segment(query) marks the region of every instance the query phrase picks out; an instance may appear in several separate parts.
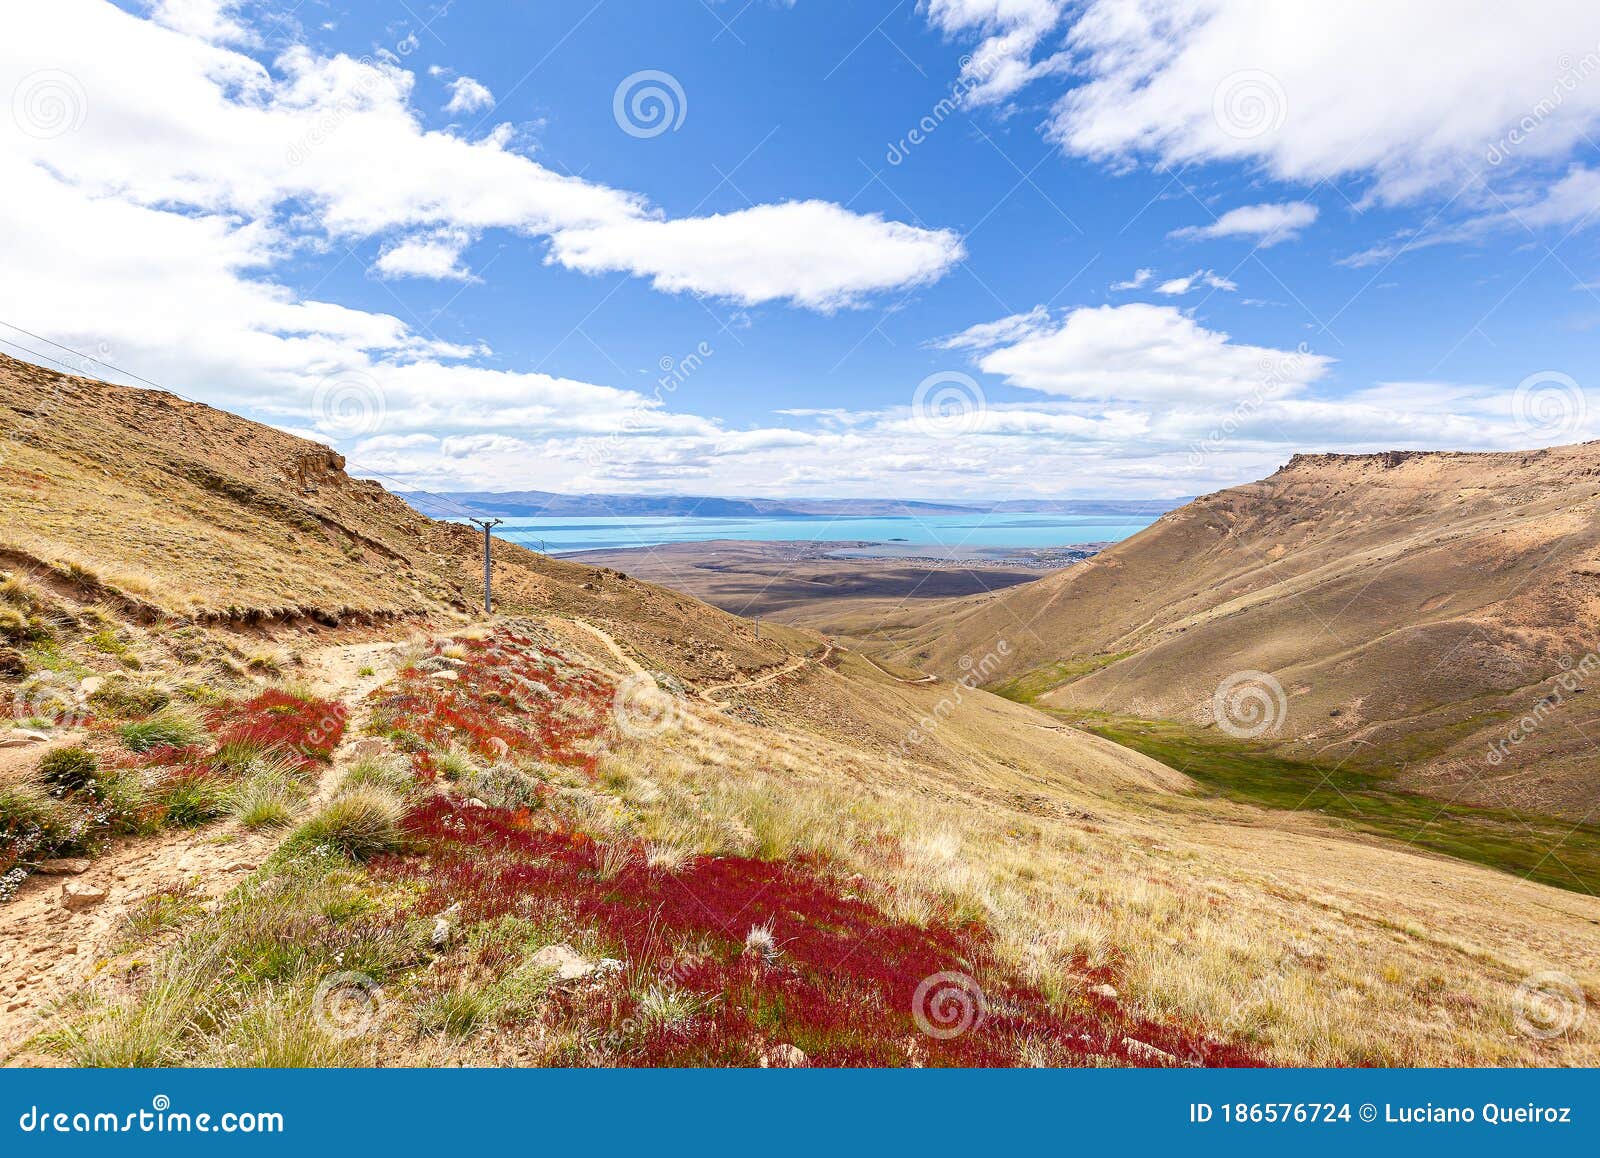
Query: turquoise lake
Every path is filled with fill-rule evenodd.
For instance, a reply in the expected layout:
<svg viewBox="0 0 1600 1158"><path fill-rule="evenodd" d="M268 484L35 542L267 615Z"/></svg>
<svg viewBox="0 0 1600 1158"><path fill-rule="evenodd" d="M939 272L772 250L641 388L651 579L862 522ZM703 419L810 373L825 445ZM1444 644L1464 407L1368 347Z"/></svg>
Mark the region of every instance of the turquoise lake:
<svg viewBox="0 0 1600 1158"><path fill-rule="evenodd" d="M941 554L955 549L1035 548L1124 539L1154 522L1154 516L1099 516L1009 513L902 517L837 517L833 516L708 518L692 517L511 517L495 531L506 539L554 553L727 539L753 541L868 541L906 552L917 545L938 548Z"/></svg>

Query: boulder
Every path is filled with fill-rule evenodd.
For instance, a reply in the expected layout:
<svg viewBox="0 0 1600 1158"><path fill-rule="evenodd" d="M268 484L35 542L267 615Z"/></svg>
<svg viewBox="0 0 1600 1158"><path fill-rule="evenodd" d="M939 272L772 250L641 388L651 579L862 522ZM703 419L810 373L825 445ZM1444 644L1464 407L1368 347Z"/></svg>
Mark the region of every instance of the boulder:
<svg viewBox="0 0 1600 1158"><path fill-rule="evenodd" d="M85 910L94 907L106 900L109 894L105 888L87 883L68 881L63 884L61 892L61 903L64 908L73 912Z"/></svg>
<svg viewBox="0 0 1600 1158"><path fill-rule="evenodd" d="M440 681L451 682L458 681L460 677L458 672L452 669L445 669L432 672L428 678Z"/></svg>
<svg viewBox="0 0 1600 1158"><path fill-rule="evenodd" d="M35 744L48 742L50 736L41 732L24 729L16 729L0 736L0 748L13 748L29 746Z"/></svg>
<svg viewBox="0 0 1600 1158"><path fill-rule="evenodd" d="M1119 996L1118 991L1112 986L1108 984L1098 984L1089 988L1088 992L1094 995L1113 1001L1118 1000Z"/></svg>
<svg viewBox="0 0 1600 1158"><path fill-rule="evenodd" d="M47 860L40 863L36 871L43 875L79 875L87 871L91 866L91 862L88 858L73 857Z"/></svg>
<svg viewBox="0 0 1600 1158"><path fill-rule="evenodd" d="M456 902L436 917L430 939L431 946L436 951L441 952L447 949L452 936L455 922L461 909L461 902Z"/></svg>
<svg viewBox="0 0 1600 1158"><path fill-rule="evenodd" d="M564 943L546 946L533 955L530 962L535 968L553 970L557 980L568 981L588 977L596 971L597 966L582 956L570 945Z"/></svg>
<svg viewBox="0 0 1600 1158"><path fill-rule="evenodd" d="M759 1068L809 1068L809 1057L796 1046L786 1043L779 1043L764 1049L759 1058Z"/></svg>

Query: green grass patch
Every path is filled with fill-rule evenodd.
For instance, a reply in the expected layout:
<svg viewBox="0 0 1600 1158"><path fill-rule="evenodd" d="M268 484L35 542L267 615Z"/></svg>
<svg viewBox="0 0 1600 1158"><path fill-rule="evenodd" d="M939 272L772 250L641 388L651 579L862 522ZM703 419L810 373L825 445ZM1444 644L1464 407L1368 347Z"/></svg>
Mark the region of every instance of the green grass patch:
<svg viewBox="0 0 1600 1158"><path fill-rule="evenodd" d="M134 752L142 753L159 746L183 747L201 745L210 739L198 717L168 706L146 719L124 723L116 730L124 745Z"/></svg>
<svg viewBox="0 0 1600 1158"><path fill-rule="evenodd" d="M1020 703L1031 704L1048 692L1133 655L1133 650L1116 653L1062 660L1024 673L1018 676L986 686L986 690Z"/></svg>
<svg viewBox="0 0 1600 1158"><path fill-rule="evenodd" d="M1600 894L1600 826L1499 809L1449 803L1395 787L1386 777L1349 766L1335 767L1284 758L1253 745L1175 723L1098 713L1058 713L1081 727L1181 771L1221 797L1274 809L1317 812L1344 821L1359 830L1569 890Z"/></svg>

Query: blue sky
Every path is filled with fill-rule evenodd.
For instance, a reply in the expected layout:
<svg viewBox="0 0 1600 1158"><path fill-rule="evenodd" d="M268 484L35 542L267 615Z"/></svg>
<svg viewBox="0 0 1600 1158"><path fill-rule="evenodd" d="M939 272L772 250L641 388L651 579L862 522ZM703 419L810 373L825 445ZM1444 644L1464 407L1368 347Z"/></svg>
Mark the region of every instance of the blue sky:
<svg viewBox="0 0 1600 1158"><path fill-rule="evenodd" d="M1549 3L1534 23L1498 4L1356 3L1312 14L1269 4L967 0L857 3L634 0L486 4L65 0L5 14L0 80L12 99L0 173L7 181L0 338L101 376L135 375L337 445L362 470L423 487L916 497L1175 496L1259 478L1298 451L1526 447L1592 438L1600 268L1591 216L1600 205L1600 13L1587 4ZM80 363L43 339L99 358Z"/></svg>

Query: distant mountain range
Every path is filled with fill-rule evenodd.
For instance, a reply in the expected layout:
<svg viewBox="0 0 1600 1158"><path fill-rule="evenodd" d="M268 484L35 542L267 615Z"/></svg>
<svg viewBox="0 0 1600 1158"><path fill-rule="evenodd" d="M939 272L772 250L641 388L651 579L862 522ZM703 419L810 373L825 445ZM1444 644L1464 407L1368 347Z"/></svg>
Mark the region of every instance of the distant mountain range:
<svg viewBox="0 0 1600 1158"><path fill-rule="evenodd" d="M515 517L695 516L704 517L891 516L1015 513L1098 516L1150 516L1162 514L1188 502L1188 498L1153 500L1029 500L934 502L893 499L741 499L698 496L620 494L563 494L543 491L426 493L399 492L417 510L438 519L468 515Z"/></svg>

